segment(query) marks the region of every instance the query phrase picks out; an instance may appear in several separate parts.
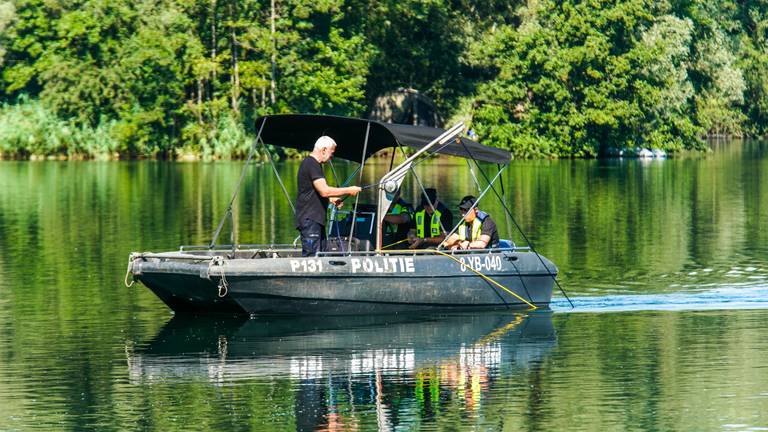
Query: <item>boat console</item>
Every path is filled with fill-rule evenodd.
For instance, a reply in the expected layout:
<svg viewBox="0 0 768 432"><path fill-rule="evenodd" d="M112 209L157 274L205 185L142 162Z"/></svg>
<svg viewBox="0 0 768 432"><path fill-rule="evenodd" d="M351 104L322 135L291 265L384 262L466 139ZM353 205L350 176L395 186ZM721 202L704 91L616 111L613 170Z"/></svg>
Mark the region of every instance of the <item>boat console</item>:
<svg viewBox="0 0 768 432"><path fill-rule="evenodd" d="M356 213L351 210L341 210L331 211L329 217L330 222L327 235L328 239L328 250L332 252L342 252L348 249L350 235L352 235L351 251L372 251L376 241L376 206L371 204L358 204L358 209Z"/></svg>

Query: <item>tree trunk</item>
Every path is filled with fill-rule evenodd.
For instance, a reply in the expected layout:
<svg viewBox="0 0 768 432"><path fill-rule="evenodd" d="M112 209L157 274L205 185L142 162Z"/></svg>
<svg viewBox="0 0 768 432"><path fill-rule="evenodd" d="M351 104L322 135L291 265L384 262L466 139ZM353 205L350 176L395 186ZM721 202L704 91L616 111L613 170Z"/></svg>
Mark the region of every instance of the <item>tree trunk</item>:
<svg viewBox="0 0 768 432"><path fill-rule="evenodd" d="M196 113L198 120L199 124L203 125L202 110L202 103L204 87L202 78L198 78L197 83L197 100Z"/></svg>
<svg viewBox="0 0 768 432"><path fill-rule="evenodd" d="M232 78L232 84L231 99L232 109L236 116L239 116L239 105L240 85L238 63L235 29L235 25L231 25L231 38L232 60L233 73ZM232 8L232 4L229 5L230 18L231 22L235 19Z"/></svg>
<svg viewBox="0 0 768 432"><path fill-rule="evenodd" d="M272 104L276 104L276 94L277 90L276 85L276 53L277 49L276 38L276 28L275 24L276 16L276 0L271 0L271 16L270 20L271 24L271 45L272 50L271 57L271 68L270 91L270 100Z"/></svg>
<svg viewBox="0 0 768 432"><path fill-rule="evenodd" d="M217 55L216 48L217 43L216 34L216 19L217 21L216 12L216 4L217 0L211 0L211 33L212 31L211 40L211 59L215 64ZM212 81L211 85L215 86L217 78L216 69L214 68L212 72Z"/></svg>
<svg viewBox="0 0 768 432"><path fill-rule="evenodd" d="M266 86L262 86L261 89L261 106L262 108L266 107Z"/></svg>

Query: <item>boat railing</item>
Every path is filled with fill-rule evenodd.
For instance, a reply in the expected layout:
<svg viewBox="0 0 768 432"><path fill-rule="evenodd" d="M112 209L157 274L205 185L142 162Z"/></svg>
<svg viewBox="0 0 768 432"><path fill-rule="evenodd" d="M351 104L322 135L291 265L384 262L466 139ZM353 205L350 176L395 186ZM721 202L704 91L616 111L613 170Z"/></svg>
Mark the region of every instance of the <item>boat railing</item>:
<svg viewBox="0 0 768 432"><path fill-rule="evenodd" d="M454 255L487 254L503 252L529 252L531 247L506 247L502 248L474 249L465 250L445 251L443 253ZM410 249L386 250L380 251L380 255L435 255L435 249ZM378 252L373 251L331 251L321 252L316 256L323 257L365 256L375 256Z"/></svg>
<svg viewBox="0 0 768 432"><path fill-rule="evenodd" d="M247 250L253 250L260 249L264 250L285 249L296 250L295 246L291 244L239 244L235 245L229 244L219 244L212 247L209 245L183 245L179 246L179 252L188 251L201 251L210 250L220 252L218 251Z"/></svg>
<svg viewBox="0 0 768 432"><path fill-rule="evenodd" d="M226 258L233 259L246 259L292 257L297 257L300 253L300 248L285 244L240 244L235 246L223 244L212 248L207 245L183 245L179 247L179 253L191 254L183 256L187 258L212 256L226 254ZM451 251L447 250L443 252L453 255L486 254L506 252L530 252L530 247L511 246L482 249L457 250ZM317 257L345 257L376 256L377 252L373 250L361 250L357 251L327 251L318 253ZM386 249L377 254L386 255L435 255L435 249L394 249L390 250ZM170 257L170 253L165 253L164 257Z"/></svg>

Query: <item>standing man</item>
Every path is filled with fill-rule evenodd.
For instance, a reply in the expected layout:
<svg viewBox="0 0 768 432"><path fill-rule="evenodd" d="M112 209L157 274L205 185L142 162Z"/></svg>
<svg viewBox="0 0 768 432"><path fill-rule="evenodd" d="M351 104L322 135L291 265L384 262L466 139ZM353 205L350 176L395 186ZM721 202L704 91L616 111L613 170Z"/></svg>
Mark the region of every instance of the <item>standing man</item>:
<svg viewBox="0 0 768 432"><path fill-rule="evenodd" d="M336 142L328 136L321 136L315 143L313 151L302 162L298 171L298 191L296 203L295 224L300 233L302 246L302 256L313 256L324 249L326 217L327 207L329 202L340 207L341 203L338 197L345 195L357 195L362 189L357 186L352 186L340 188L332 187L327 184L321 164L331 160L336 148Z"/></svg>

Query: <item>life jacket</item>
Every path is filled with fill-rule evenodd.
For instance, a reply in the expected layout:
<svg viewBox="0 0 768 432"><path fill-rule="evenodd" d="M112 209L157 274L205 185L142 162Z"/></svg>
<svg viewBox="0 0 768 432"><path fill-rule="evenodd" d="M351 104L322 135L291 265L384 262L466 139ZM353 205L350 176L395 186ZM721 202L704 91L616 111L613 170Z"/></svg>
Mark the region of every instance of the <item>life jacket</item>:
<svg viewBox="0 0 768 432"><path fill-rule="evenodd" d="M481 230L483 222L489 215L482 211L478 211L476 217L473 221L471 227L469 227L470 236L468 239L467 235L468 227L466 221L462 220L458 228L458 232L459 240L462 241L469 240L470 242L478 240L481 234Z"/></svg>
<svg viewBox="0 0 768 432"><path fill-rule="evenodd" d="M441 231L441 227L440 223L441 217L441 212L435 208L430 220L430 228L429 237L435 237L440 235ZM427 238L424 231L424 221L426 213L426 209L422 209L422 210L416 213L416 236L419 238Z"/></svg>
<svg viewBox="0 0 768 432"><path fill-rule="evenodd" d="M412 218L412 210L408 206L402 205L399 199L392 208L387 214L390 215L408 214ZM391 223L386 223L385 228L387 233L396 233L398 230L398 225Z"/></svg>

